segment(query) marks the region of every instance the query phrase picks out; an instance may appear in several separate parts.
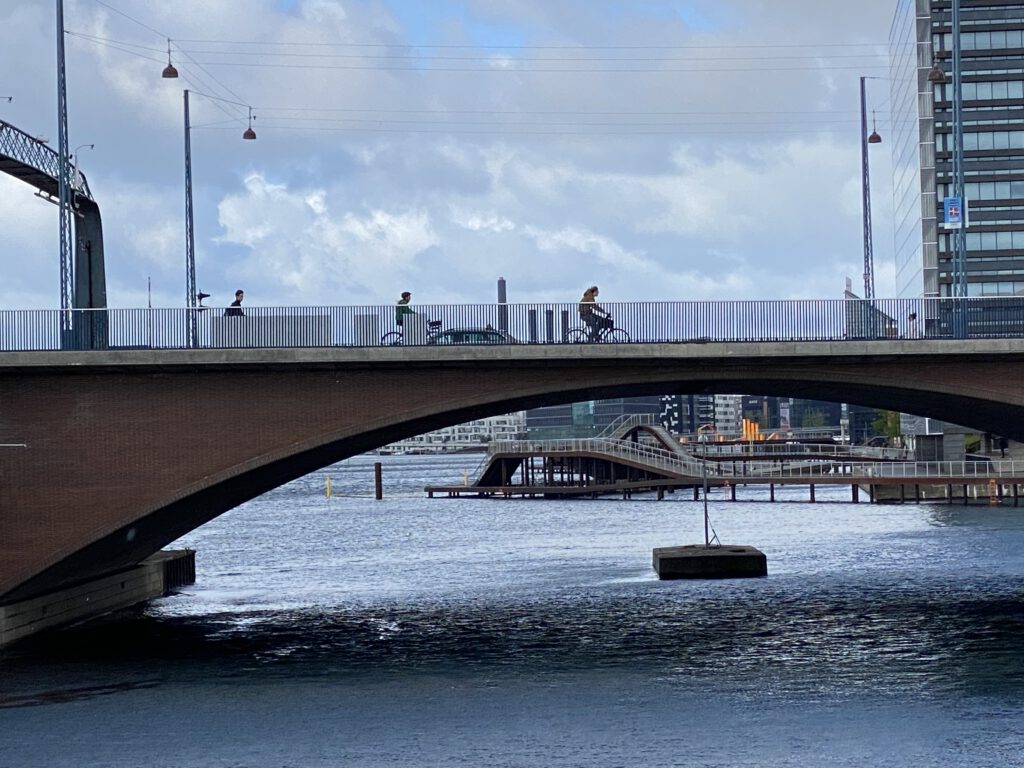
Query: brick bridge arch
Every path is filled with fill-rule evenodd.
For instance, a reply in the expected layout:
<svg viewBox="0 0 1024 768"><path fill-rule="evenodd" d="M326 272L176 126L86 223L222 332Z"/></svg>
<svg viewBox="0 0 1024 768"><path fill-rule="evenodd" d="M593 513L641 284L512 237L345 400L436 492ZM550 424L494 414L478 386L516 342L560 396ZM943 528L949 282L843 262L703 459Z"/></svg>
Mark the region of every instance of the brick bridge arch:
<svg viewBox="0 0 1024 768"><path fill-rule="evenodd" d="M910 341L511 346L497 347L7 353L0 356L0 443L26 446L0 448L0 605L132 565L225 511L306 473L387 443L447 425L534 406L608 397L674 393L742 393L799 397L880 407L946 420L1024 442L1024 340Z"/></svg>

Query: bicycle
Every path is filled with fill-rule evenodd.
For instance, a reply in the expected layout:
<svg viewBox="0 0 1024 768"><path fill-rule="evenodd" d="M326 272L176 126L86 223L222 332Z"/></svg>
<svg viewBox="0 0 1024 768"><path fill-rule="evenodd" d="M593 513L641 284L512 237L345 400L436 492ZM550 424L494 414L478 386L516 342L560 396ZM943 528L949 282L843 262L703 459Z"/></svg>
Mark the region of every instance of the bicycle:
<svg viewBox="0 0 1024 768"><path fill-rule="evenodd" d="M392 346L402 344L403 338L403 332L401 330L385 333L380 340L380 344L384 346ZM433 320L427 322L428 338L440 331L443 322L439 320Z"/></svg>
<svg viewBox="0 0 1024 768"><path fill-rule="evenodd" d="M595 338L591 339L591 331L589 326L583 327L576 327L569 330L566 336L566 342L571 343L627 343L631 340L629 334L623 329L614 327L610 316L606 316L607 323L603 325L596 331Z"/></svg>

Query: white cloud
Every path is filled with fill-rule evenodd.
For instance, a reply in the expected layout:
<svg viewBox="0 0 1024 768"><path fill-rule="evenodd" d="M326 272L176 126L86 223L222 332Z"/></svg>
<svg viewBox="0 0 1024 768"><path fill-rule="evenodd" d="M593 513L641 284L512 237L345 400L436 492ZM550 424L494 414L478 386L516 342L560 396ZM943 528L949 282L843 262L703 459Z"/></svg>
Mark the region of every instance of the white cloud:
<svg viewBox="0 0 1024 768"><path fill-rule="evenodd" d="M156 301L179 305L183 297L183 88L190 88L198 284L221 299L243 283L254 304L389 302L405 286L436 301L490 301L496 276L504 275L515 300L573 299L591 282L602 283L607 299L838 297L846 275L861 275L858 72L837 68L827 47L775 66L758 44L884 43L889 30L892 0L868 0L853 7L782 0L771 4L696 0L684 8L667 0L623 5L612 15L583 0L468 0L467 7L438 0L429 29L402 4L298 0L288 8L273 0L183 0L172 5L120 0L116 6L143 26L90 1L67 2L70 143L96 142L82 162L104 215L109 301L116 307L143 300L151 277ZM11 105L0 104L0 118L55 139L52 60L37 55L52 46L52 18L33 0L9 0L0 11L0 46L19 66ZM57 296L55 212L10 180L0 180L0 254L11 274L5 296ZM877 286L892 273L887 147L872 156ZM425 41L471 47L434 50L434 61L404 58ZM634 45L648 46L644 66L612 61ZM160 79L170 36L180 80ZM239 141L250 103L255 108L257 142ZM540 48L472 48L493 38ZM216 43L226 40L261 41L261 46ZM710 51L733 62L709 63ZM558 57L599 59L567 64Z"/></svg>

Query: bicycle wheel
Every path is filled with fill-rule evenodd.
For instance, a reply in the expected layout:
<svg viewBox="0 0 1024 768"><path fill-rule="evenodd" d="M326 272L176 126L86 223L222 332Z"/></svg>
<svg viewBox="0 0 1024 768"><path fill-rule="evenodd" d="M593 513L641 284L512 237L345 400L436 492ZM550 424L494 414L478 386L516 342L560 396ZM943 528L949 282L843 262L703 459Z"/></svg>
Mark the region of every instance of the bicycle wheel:
<svg viewBox="0 0 1024 768"><path fill-rule="evenodd" d="M588 336L586 330L579 328L574 328L569 330L566 336L566 341L573 344L584 343L588 342Z"/></svg>
<svg viewBox="0 0 1024 768"><path fill-rule="evenodd" d="M612 328L605 333L602 339L603 342L608 343L628 343L630 340L629 334L624 330L617 328Z"/></svg>
<svg viewBox="0 0 1024 768"><path fill-rule="evenodd" d="M380 344L386 346L392 346L401 344L403 336L401 332L390 332L385 334L381 337Z"/></svg>

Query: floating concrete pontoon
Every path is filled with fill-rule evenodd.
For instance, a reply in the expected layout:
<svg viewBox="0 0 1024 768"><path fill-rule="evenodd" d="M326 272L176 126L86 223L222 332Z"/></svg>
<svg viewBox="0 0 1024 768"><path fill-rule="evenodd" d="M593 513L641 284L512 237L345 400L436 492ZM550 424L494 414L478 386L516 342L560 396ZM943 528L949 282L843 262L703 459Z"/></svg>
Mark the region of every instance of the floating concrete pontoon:
<svg viewBox="0 0 1024 768"><path fill-rule="evenodd" d="M713 579L763 577L767 575L767 562L765 554L752 546L724 546L687 545L674 547L654 548L653 553L653 566L660 579Z"/></svg>

